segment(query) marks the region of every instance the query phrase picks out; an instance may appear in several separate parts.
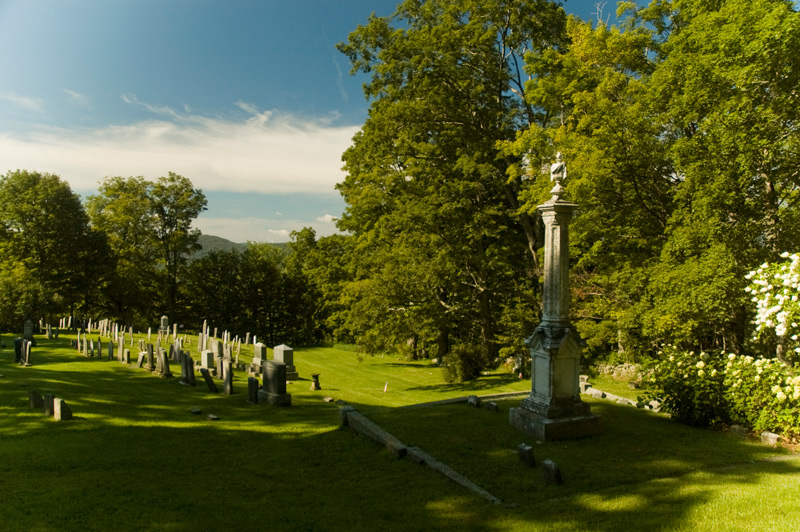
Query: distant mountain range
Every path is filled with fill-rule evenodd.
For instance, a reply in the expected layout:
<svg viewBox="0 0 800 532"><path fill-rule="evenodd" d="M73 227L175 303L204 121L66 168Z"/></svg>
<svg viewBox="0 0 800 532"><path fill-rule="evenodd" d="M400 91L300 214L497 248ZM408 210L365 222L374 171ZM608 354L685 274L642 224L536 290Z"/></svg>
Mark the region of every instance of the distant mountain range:
<svg viewBox="0 0 800 532"><path fill-rule="evenodd" d="M189 260L192 261L200 259L212 251L219 251L224 252L235 251L244 252L247 248L247 243L238 243L213 235L201 234L197 242L203 247L191 256ZM287 243L276 243L275 246L282 248L286 247Z"/></svg>

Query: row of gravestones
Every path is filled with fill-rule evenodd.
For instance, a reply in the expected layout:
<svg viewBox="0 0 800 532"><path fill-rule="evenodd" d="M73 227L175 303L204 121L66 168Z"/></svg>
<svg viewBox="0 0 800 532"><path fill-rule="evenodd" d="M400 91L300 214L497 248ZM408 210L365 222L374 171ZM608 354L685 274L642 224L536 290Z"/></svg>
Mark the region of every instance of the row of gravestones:
<svg viewBox="0 0 800 532"><path fill-rule="evenodd" d="M43 398L37 391L29 391L29 405L31 409L42 410L47 416L53 416L56 421L65 421L73 419L72 411L64 400L53 396L53 394L46 393Z"/></svg>

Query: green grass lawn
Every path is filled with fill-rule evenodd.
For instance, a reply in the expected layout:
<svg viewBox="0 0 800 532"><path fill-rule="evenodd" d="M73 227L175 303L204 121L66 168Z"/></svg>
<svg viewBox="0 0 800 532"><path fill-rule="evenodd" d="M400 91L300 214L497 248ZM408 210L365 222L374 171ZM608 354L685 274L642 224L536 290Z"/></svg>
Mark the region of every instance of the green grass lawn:
<svg viewBox="0 0 800 532"><path fill-rule="evenodd" d="M296 349L295 364L303 380L288 384L294 406L286 408L247 405L245 377L237 376L234 395L210 394L200 379L195 389L115 361L87 359L71 349L63 336L57 343L40 338L32 356L34 367L21 368L13 364L13 347L0 350L0 523L0 530L453 530L800 530L800 507L797 496L800 462L792 455L726 434L682 426L658 414L591 399L592 409L603 416L604 434L588 440L535 444L537 460L550 458L561 465L565 486L545 486L539 469L525 467L512 451L519 442L535 443L508 425L508 409L519 400L500 400L500 413L463 405L405 408L396 407L462 396L528 390L530 384L503 373L493 373L467 384L444 384L440 367L381 356L358 361L353 352L332 348ZM326 395L349 402L409 445L417 445L504 500L510 507L494 506L435 473L408 460L398 460L372 442L338 427L338 406L321 400ZM53 393L67 401L78 419L60 424L28 408L27 390ZM309 374L321 373L322 391L310 391ZM189 413L195 405L204 412L200 416ZM219 422L206 419L209 412L219 416ZM243 347L241 361L253 355Z"/></svg>

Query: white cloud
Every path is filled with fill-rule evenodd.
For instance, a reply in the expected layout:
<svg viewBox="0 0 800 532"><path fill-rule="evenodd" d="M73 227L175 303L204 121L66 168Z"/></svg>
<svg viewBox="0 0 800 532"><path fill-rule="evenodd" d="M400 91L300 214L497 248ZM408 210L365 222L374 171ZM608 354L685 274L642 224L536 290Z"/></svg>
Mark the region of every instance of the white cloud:
<svg viewBox="0 0 800 532"><path fill-rule="evenodd" d="M331 222L323 221L309 222L304 220L294 219L289 220L252 217L232 218L213 218L202 215L194 221L194 226L203 233L222 237L235 242L243 243L248 241L261 242L289 242L291 231L300 229L307 226L313 227L318 237L327 236L337 232L335 225Z"/></svg>
<svg viewBox="0 0 800 532"><path fill-rule="evenodd" d="M4 92L0 92L0 99L7 101L22 108L38 112L43 112L44 109L42 100L24 96L12 92L6 91Z"/></svg>
<svg viewBox="0 0 800 532"><path fill-rule="evenodd" d="M324 215L316 218L315 220L318 222L331 223L336 223L334 222L339 218L330 214L326 214Z"/></svg>
<svg viewBox="0 0 800 532"><path fill-rule="evenodd" d="M89 104L89 100L85 95L69 89L63 88L62 91L68 95L70 103L83 107L87 107Z"/></svg>
<svg viewBox="0 0 800 532"><path fill-rule="evenodd" d="M253 115L245 122L180 113L168 107L155 106L139 101L135 96L125 95L122 100L167 118L143 121L127 125L112 125L97 129L73 128L44 128L26 135L0 133L0 153L4 153L2 173L19 168L56 173L69 182L75 191L92 193L105 176L143 176L152 180L173 171L191 179L194 185L206 191L221 190L238 192L281 193L311 192L336 194L334 184L343 180L341 154L350 144L358 126L331 126L329 119L310 120L273 112L261 112L249 103L237 102L237 106Z"/></svg>

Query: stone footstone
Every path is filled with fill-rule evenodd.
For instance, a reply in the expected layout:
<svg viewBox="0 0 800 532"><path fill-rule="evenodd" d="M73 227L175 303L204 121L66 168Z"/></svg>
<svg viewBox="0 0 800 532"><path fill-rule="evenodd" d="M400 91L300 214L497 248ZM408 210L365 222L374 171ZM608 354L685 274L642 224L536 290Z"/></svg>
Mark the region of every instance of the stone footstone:
<svg viewBox="0 0 800 532"><path fill-rule="evenodd" d="M213 414L208 414L206 418L212 421L216 421L219 420L219 417Z"/></svg>
<svg viewBox="0 0 800 532"><path fill-rule="evenodd" d="M44 396L44 412L46 416L54 416L54 395L47 392Z"/></svg>
<svg viewBox="0 0 800 532"><path fill-rule="evenodd" d="M535 457L533 447L524 443L521 443L517 446L516 451L521 461L527 465L531 467L535 467Z"/></svg>
<svg viewBox="0 0 800 532"><path fill-rule="evenodd" d="M470 406L477 407L475 408L480 407L481 403L480 399L476 396L472 395L467 398L467 404Z"/></svg>
<svg viewBox="0 0 800 532"><path fill-rule="evenodd" d="M63 399L59 398L54 398L54 419L57 421L65 421L73 419L73 414L71 410Z"/></svg>
<svg viewBox="0 0 800 532"><path fill-rule="evenodd" d="M554 462L548 459L549 460L544 460L541 464L544 477L546 484L553 485L563 485L563 481L560 469L558 465Z"/></svg>
<svg viewBox="0 0 800 532"><path fill-rule="evenodd" d="M198 415L202 413L201 409L197 407L192 407L191 406L190 411L193 415Z"/></svg>
<svg viewBox="0 0 800 532"><path fill-rule="evenodd" d="M773 446L780 444L781 436L777 434L765 431L760 434L762 444Z"/></svg>
<svg viewBox="0 0 800 532"><path fill-rule="evenodd" d="M484 403L484 407L486 410L495 412L499 411L499 408L496 402L492 401L487 401L489 402Z"/></svg>
<svg viewBox="0 0 800 532"><path fill-rule="evenodd" d="M44 401L42 397L38 392L34 391L28 391L29 399L29 408L39 410L44 408Z"/></svg>

